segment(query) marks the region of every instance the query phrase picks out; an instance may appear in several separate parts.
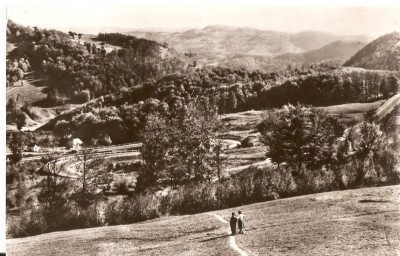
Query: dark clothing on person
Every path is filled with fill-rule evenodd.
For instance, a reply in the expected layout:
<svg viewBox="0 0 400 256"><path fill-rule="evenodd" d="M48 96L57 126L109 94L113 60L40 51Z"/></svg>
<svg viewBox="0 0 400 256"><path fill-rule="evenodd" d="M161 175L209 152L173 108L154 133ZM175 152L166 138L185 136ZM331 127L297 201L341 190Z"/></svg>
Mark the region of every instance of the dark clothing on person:
<svg viewBox="0 0 400 256"><path fill-rule="evenodd" d="M234 216L232 216L230 220L230 224L232 235L235 235L236 233L236 228L237 218Z"/></svg>

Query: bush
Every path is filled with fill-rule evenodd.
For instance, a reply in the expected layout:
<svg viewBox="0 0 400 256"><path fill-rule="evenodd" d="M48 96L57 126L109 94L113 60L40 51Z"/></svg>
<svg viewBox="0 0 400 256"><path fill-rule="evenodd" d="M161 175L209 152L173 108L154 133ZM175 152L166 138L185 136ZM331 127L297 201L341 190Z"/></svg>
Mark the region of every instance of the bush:
<svg viewBox="0 0 400 256"><path fill-rule="evenodd" d="M216 207L216 200L214 191L214 187L212 183L206 182L208 183L188 184L179 189L176 195L179 199L173 202L174 204L173 211L182 214L191 214L209 210L214 210Z"/></svg>
<svg viewBox="0 0 400 256"><path fill-rule="evenodd" d="M105 222L111 225L115 225L133 223L155 218L161 216L159 209L159 198L154 195L138 195L133 198L126 198L121 201L116 201L108 205L105 210Z"/></svg>
<svg viewBox="0 0 400 256"><path fill-rule="evenodd" d="M65 218L64 225L60 228L63 230L79 229L93 227L101 226L103 223L100 217L100 214L97 203L94 203L89 206L84 208L79 206L78 204L75 204L68 213Z"/></svg>
<svg viewBox="0 0 400 256"><path fill-rule="evenodd" d="M7 234L14 238L22 237L31 236L43 233L47 231L48 227L43 216L43 212L39 209L33 209L33 210L21 212L21 215L17 217L13 216L7 218Z"/></svg>
<svg viewBox="0 0 400 256"><path fill-rule="evenodd" d="M120 182L116 184L116 190L117 194L123 195L127 195L131 193L129 189L128 182L125 180L121 180L123 181L118 181Z"/></svg>

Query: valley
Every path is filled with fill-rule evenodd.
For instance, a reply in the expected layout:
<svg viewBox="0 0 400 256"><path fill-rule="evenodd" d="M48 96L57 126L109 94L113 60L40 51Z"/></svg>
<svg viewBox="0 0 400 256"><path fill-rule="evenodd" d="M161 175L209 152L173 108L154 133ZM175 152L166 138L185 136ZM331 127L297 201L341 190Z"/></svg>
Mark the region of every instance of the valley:
<svg viewBox="0 0 400 256"><path fill-rule="evenodd" d="M397 32L382 35L374 39L367 35L350 34L346 35L310 30L286 32L220 25L209 25L199 28L164 31L127 29L97 34L83 34L78 29L67 31L23 25L7 20L6 96L6 209L7 255L69 255L72 247L76 255L390 255L400 250L399 232L400 160L399 147L400 71L398 47L400 40ZM231 212L244 211L245 234L230 235L229 224Z"/></svg>

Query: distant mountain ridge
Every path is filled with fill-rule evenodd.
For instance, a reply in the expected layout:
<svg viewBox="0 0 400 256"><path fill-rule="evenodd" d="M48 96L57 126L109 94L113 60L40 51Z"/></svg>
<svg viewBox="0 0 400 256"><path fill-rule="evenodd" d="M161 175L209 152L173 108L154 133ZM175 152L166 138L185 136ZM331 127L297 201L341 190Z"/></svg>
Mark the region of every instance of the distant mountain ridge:
<svg viewBox="0 0 400 256"><path fill-rule="evenodd" d="M389 34L384 35L376 39L361 49L343 65L348 66L359 67L369 69L400 71L400 32L394 32Z"/></svg>
<svg viewBox="0 0 400 256"><path fill-rule="evenodd" d="M236 63L246 63L245 67L253 69L262 69L266 67L268 62L277 62L271 59L275 57L286 54L299 54L318 49L332 43L339 41L344 41L359 42L365 45L370 39L366 36L360 35L350 36L336 35L322 32L308 31L297 33L290 33L267 30L262 30L251 28L241 28L217 25L213 25L200 29L193 29L177 32L132 31L126 34L167 44L180 52L193 55L208 64L215 65L221 64L229 66L232 60ZM346 60L360 48L352 52L345 51L350 55L343 54ZM282 65L288 64L285 61Z"/></svg>
<svg viewBox="0 0 400 256"><path fill-rule="evenodd" d="M339 65L343 64L347 59L350 56L359 50L367 44L361 41L335 41L324 46L318 49L313 50L302 53L296 54L286 54L278 56L275 59L290 61L292 61L295 63L301 63L307 65L314 63L324 62L328 62L328 61L337 63Z"/></svg>

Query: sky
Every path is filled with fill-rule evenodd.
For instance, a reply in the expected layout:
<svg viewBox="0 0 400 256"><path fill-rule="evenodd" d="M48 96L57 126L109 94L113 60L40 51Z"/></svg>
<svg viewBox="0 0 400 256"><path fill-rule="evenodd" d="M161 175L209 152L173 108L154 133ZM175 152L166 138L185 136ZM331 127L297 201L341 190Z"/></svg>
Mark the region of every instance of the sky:
<svg viewBox="0 0 400 256"><path fill-rule="evenodd" d="M85 33L97 33L111 27L119 29L121 32L138 29L173 30L181 30L193 28L202 28L209 25L222 25L240 27L248 27L266 30L272 30L285 32L316 31L322 31L344 35L361 34L376 37L400 29L400 6L376 5L368 5L361 7L333 5L323 6L314 4L306 4L288 7L270 4L259 5L250 0L249 4L242 2L230 2L215 4L205 1L206 4L166 4L162 1L158 4L145 4L146 2L137 2L133 4L106 5L98 4L85 5L81 4L52 6L48 5L34 6L28 4L16 6L12 5L7 6L6 16L17 23L28 26L37 26L43 28L52 28L66 31L70 29Z"/></svg>

